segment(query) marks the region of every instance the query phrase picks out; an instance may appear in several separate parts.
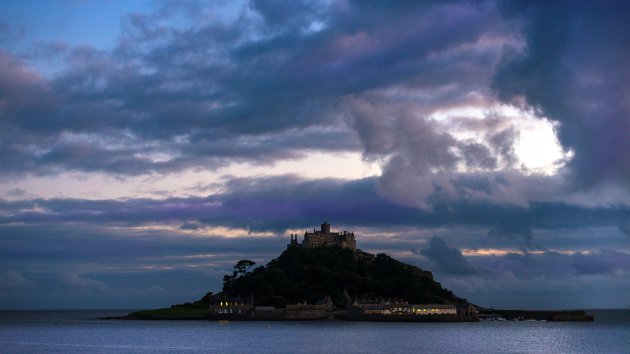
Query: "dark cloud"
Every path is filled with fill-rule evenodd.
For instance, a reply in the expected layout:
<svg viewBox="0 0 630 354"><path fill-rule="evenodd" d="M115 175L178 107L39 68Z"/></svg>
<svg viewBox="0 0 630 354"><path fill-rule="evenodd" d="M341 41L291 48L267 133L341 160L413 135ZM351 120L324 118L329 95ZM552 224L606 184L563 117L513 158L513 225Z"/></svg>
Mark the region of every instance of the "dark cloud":
<svg viewBox="0 0 630 354"><path fill-rule="evenodd" d="M380 96L397 85L404 90L434 90L436 95L425 104L430 105L464 100L471 91L484 89L478 79L482 70L487 78L501 45L480 46L475 50L465 49L485 36L501 37L499 15L492 3L431 3L382 6L351 2L337 5L306 1L280 6L274 2L254 2L232 22L195 21L196 15L208 10L191 4L173 5L151 14L135 14L129 18L115 50L109 52L81 46L58 51L69 67L53 79L34 81L24 77L26 65L6 53L4 79L25 86L7 98L6 131L14 131L21 138L2 140L2 155L14 159L4 163L3 174L56 173L68 170L93 171L123 175L180 170L193 167L213 168L234 161L264 162L297 157L305 150L355 151L361 146L345 124L345 97L361 97L369 93ZM494 164L481 145L466 144L469 164L486 167ZM180 26L172 19L185 14L190 26Z"/></svg>
<svg viewBox="0 0 630 354"><path fill-rule="evenodd" d="M135 308L162 307L199 298L208 291L220 291L222 275L229 273L236 261L245 257L263 264L279 253L286 245L286 237L253 237L243 234L231 238L212 234L192 234L176 230L166 231L100 223L78 223L64 224L56 222L52 224L30 225L0 225L0 297L3 308Z"/></svg>
<svg viewBox="0 0 630 354"><path fill-rule="evenodd" d="M10 201L0 201L0 224L26 223L31 224L86 222L84 223L120 223L124 225L138 225L154 223L173 223L178 227L186 223L199 223L209 225L242 228L257 231L281 232L289 228L299 228L324 220L350 226L380 227L405 226L434 227L463 225L488 230L489 234L511 238L519 236L530 242L533 234L532 229L548 230L575 229L594 227L617 227L629 211L627 207L586 207L557 202L532 202L525 206L504 205L476 200L440 198L438 193L430 201L431 209L420 209L395 203L379 195L378 178L349 181L330 179L311 180L290 176L261 178L235 178L228 181L223 193L202 197L153 199L97 200L71 199L41 199ZM470 192L492 188L488 185L474 180L460 183L461 188Z"/></svg>
<svg viewBox="0 0 630 354"><path fill-rule="evenodd" d="M604 308L623 306L628 288L627 270L630 266L630 259L627 253L610 250L602 250L588 253L563 254L554 252L546 252L534 254L516 254L467 257L472 266L480 270L479 275L475 276L440 275L441 282L459 294L465 295L472 302L487 306L511 308L515 307L556 308L583 308L587 307Z"/></svg>
<svg viewBox="0 0 630 354"><path fill-rule="evenodd" d="M630 25L626 19L630 9L626 1L617 1L569 3L561 2L506 2L502 4L506 13L522 19L527 46L520 52L506 51L501 64L494 78L493 85L504 100L523 98L532 106L540 109L543 114L560 123L557 130L560 141L565 148L573 150L575 154L569 165L573 173L573 179L579 187L590 186L605 181L628 183L630 176L630 116L628 82L630 75L625 64L630 58L630 50L626 44L630 37Z"/></svg>
<svg viewBox="0 0 630 354"><path fill-rule="evenodd" d="M37 293L47 288L54 303L71 304L97 297L102 303L121 300L124 294L134 294L146 307L147 287L169 299L189 300L197 295L164 289L162 282L201 292L216 287L229 264L246 253L260 263L284 247L284 237L257 238L247 235L261 231L281 235L286 229L308 227L325 220L341 227L364 228L376 235L365 240L366 249L421 253L411 261L431 261L464 296L492 291L513 296L562 293L553 289L560 283L579 295L595 288L577 284L588 276L607 282L622 279L628 268L627 241L618 232L628 234L628 203L600 203L599 196L568 198L567 177L573 190L608 183L627 189L630 173L630 135L628 85L628 4L614 1L600 3L459 1L421 2L393 1L301 2L252 1L228 20L210 15L206 4L167 2L154 12L130 15L113 50L46 42L27 56L0 50L0 178L79 171L120 176L177 172L189 169L213 169L239 162L262 164L303 157L310 152L361 152L366 160L379 162L383 176L353 181L303 179L293 176L231 179L215 194L204 197L123 200L31 199L28 190L13 189L6 194L23 200L0 202L0 283L12 290L0 300L3 304L36 303ZM497 97L559 123L556 127L562 147L575 153L568 169L548 177L520 171L514 147L519 138L518 121L489 110L483 118L461 115L444 121L435 114L464 106L490 107ZM510 249L511 254L469 257L461 254L463 249ZM214 226L247 230L233 238L204 234ZM33 68L58 60L62 69L47 78ZM0 24L0 41L16 41L16 29ZM425 250L416 251L429 234L436 235ZM561 253L572 247L581 249L581 253ZM474 138L457 134L470 131Z"/></svg>
<svg viewBox="0 0 630 354"><path fill-rule="evenodd" d="M599 252L594 255L590 255L576 254L572 256L572 267L580 274L610 274L619 271L625 271L630 265L630 257L626 254L620 253L613 251L607 251L603 252Z"/></svg>
<svg viewBox="0 0 630 354"><path fill-rule="evenodd" d="M185 223L181 225L179 229L182 230L197 230L203 227L198 223L194 223L190 222L189 223Z"/></svg>
<svg viewBox="0 0 630 354"><path fill-rule="evenodd" d="M430 241L429 248L420 250L420 253L431 260L437 266L439 271L448 274L468 275L474 273L474 270L463 256L459 249L449 247L443 239L434 236Z"/></svg>
<svg viewBox="0 0 630 354"><path fill-rule="evenodd" d="M48 83L37 73L26 66L17 58L4 50L0 50L0 97L2 101L0 108L0 122L4 126L11 121L18 120L32 121L40 114L47 114L52 107L51 89Z"/></svg>
<svg viewBox="0 0 630 354"><path fill-rule="evenodd" d="M545 277L543 292L555 291L552 283L592 276L616 278L630 267L625 237L620 237L616 226L628 210L615 208L588 208L552 203L533 204L527 208L476 203L469 204L444 200L427 210L401 206L379 196L376 178L357 181L323 180L307 180L285 176L265 179L233 179L222 194L195 198L103 200L54 199L0 201L0 276L12 290L0 295L6 306L25 307L45 289L46 299L68 305L70 300L60 298L64 292L71 292L76 304L117 304L121 306L137 306L152 292L155 306L162 306L195 298L206 291L219 289L222 277L238 259L249 258L262 265L286 247L286 228L301 229L312 227L323 221L331 222L334 228L355 231L361 248L373 252L387 252L400 259L433 271L439 281L463 296L474 298L488 291L477 287L488 287L497 293L485 295L483 304L490 304L512 290ZM536 231L536 241L543 246L529 252L521 239L487 237L484 229L490 230L498 225L527 225ZM521 253L469 257L462 254L462 249L517 249L524 247ZM213 234L212 226L237 229L231 237ZM579 248L582 253L565 254L544 249L565 250ZM534 300L513 295L524 304L533 304ZM260 231L270 232L273 236L251 235ZM409 256L412 248L423 257Z"/></svg>
<svg viewBox="0 0 630 354"><path fill-rule="evenodd" d="M532 231L527 222L523 222L519 220L501 220L497 226L490 229L488 233L489 236L498 237L509 237L507 238L521 237L529 244L531 243L533 236Z"/></svg>
<svg viewBox="0 0 630 354"><path fill-rule="evenodd" d="M475 262L476 266L483 267L485 271L496 276L502 273L508 272L519 278L528 279L543 276L551 278L560 278L572 275L577 276L598 274L603 275L613 275L627 270L630 266L630 255L613 250L599 250L595 251L581 252L566 254L553 251L547 251L540 253L511 253L503 257L482 258Z"/></svg>
<svg viewBox="0 0 630 354"><path fill-rule="evenodd" d="M565 5L561 3L546 4L443 2L369 4L361 2L327 5L306 1L280 6L275 2L252 2L230 21L198 21L197 15L211 11L199 5L169 3L153 13L129 16L115 51L101 51L87 46L65 47L56 51L69 65L55 78L42 78L12 54L3 51L0 62L0 90L3 96L3 136L0 147L4 175L60 173L69 170L129 175L179 171L190 168L216 168L234 162L268 163L276 160L298 158L308 151L362 151L367 159L381 161L384 168L380 191L402 204L428 207L426 200L437 188L442 192L457 188L449 182L460 177L451 173L458 168L488 172L515 166L514 145L519 133L513 125L498 126L492 113L477 123L484 141L461 140L428 116L434 112L466 103L484 105L491 101L490 82L503 100L524 99L561 123L558 129L563 146L576 152L571 166L579 180L624 180L628 164L626 148L628 126L623 69L612 71L613 67L623 68L628 50L616 45L629 29L616 14L624 13L624 3ZM535 199L525 185L520 198ZM173 19L181 15L189 19L186 26ZM593 96L589 87L602 88ZM457 127L474 125L471 120ZM597 57L586 53L607 53ZM494 200L506 202L506 196Z"/></svg>

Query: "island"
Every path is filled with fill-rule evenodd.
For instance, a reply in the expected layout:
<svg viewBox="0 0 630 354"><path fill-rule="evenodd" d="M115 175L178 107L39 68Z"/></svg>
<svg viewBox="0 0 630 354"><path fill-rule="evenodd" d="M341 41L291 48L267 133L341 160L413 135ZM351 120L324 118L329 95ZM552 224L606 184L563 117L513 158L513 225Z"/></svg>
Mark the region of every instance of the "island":
<svg viewBox="0 0 630 354"><path fill-rule="evenodd" d="M134 312L122 318L126 319L165 320L325 320L330 319L360 321L403 322L476 322L483 318L498 318L502 312L480 308L457 296L434 280L431 272L399 261L383 253L372 254L357 248L354 232L332 232L329 224L325 222L316 230L304 232L302 241L298 243L298 235L291 234L287 248L277 257L264 266L255 267L254 261L242 260L237 262L232 273L224 276L222 291L215 294L210 292L197 301L173 306L169 308ZM514 310L504 310L503 314L517 319L576 320L593 320L586 313L572 312L557 316L551 311L540 311L524 314Z"/></svg>

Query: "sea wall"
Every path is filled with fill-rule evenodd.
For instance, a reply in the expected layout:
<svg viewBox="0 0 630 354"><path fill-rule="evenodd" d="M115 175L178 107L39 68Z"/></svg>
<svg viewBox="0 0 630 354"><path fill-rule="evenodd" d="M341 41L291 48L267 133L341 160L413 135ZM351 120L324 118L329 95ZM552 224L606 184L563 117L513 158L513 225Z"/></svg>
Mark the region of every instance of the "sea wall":
<svg viewBox="0 0 630 354"><path fill-rule="evenodd" d="M499 316L509 320L516 319L523 319L525 320L530 319L552 321L593 321L594 317L583 310L547 311L549 310L509 310L511 309L499 310L494 309L480 312L480 316L485 317L494 317Z"/></svg>
<svg viewBox="0 0 630 354"><path fill-rule="evenodd" d="M479 318L476 316L465 316L443 315L390 315L378 314L342 313L336 313L334 318L339 320L358 321L381 322L478 322Z"/></svg>

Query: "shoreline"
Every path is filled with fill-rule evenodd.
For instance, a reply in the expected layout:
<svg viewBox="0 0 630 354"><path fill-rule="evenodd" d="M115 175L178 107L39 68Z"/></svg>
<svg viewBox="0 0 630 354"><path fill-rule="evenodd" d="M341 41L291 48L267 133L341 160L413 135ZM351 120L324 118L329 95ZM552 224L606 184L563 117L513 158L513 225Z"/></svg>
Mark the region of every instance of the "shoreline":
<svg viewBox="0 0 630 354"><path fill-rule="evenodd" d="M392 315L348 313L338 312L316 317L289 317L252 315L240 314L212 314L201 311L195 314L178 315L168 313L168 309L161 309L160 313L155 313L156 310L141 311L128 314L124 316L104 317L98 319L105 320L141 320L182 321L324 321L331 320L373 322L447 322L451 323L460 322L499 321L503 320L512 321L563 321L586 322L594 321L594 316L583 310L525 310L501 309L481 310L478 315L470 316L430 315Z"/></svg>

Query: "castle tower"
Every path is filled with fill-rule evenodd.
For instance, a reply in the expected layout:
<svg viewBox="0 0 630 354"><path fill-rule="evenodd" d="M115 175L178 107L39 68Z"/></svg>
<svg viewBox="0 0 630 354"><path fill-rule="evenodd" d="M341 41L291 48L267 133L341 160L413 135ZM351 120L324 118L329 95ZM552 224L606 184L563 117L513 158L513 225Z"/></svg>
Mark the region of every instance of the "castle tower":
<svg viewBox="0 0 630 354"><path fill-rule="evenodd" d="M288 247L297 247L298 245L298 235L296 234L291 234L290 237L290 244L289 242Z"/></svg>
<svg viewBox="0 0 630 354"><path fill-rule="evenodd" d="M330 224L327 223L327 222L323 222L325 223L321 224L321 232L326 235L330 234Z"/></svg>

